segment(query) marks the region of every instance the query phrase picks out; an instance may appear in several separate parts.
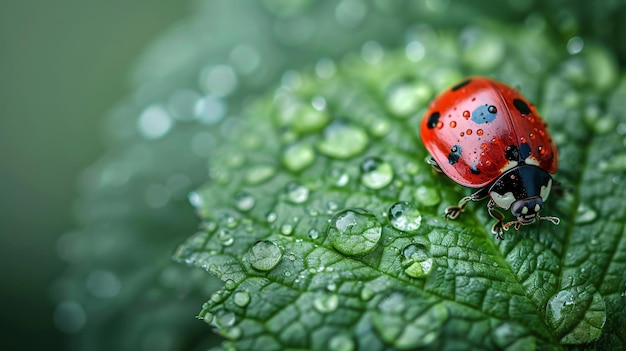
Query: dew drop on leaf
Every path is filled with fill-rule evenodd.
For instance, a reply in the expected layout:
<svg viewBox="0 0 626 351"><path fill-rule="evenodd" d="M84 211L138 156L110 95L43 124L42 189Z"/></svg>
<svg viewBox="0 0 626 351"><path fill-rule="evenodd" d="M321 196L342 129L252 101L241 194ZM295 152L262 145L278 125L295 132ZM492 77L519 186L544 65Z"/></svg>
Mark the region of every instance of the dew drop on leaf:
<svg viewBox="0 0 626 351"><path fill-rule="evenodd" d="M256 201L254 197L249 194L243 192L236 195L235 201L237 209L244 212L248 211L254 207Z"/></svg>
<svg viewBox="0 0 626 351"><path fill-rule="evenodd" d="M286 189L287 199L291 202L297 204L303 203L308 200L309 194L309 189L305 186L297 182L291 182L287 184Z"/></svg>
<svg viewBox="0 0 626 351"><path fill-rule="evenodd" d="M402 265L406 274L415 278L424 278L428 276L432 270L434 265L434 262L430 252L426 246L421 244L410 244L404 248L402 253L403 257L402 261Z"/></svg>
<svg viewBox="0 0 626 351"><path fill-rule="evenodd" d="M313 228L311 228L308 232L309 237L313 240L315 240L319 238L319 231L317 229Z"/></svg>
<svg viewBox="0 0 626 351"><path fill-rule="evenodd" d="M328 183L338 187L342 187L348 184L349 180L350 180L350 176L342 170L338 168L331 168L326 174L326 179Z"/></svg>
<svg viewBox="0 0 626 351"><path fill-rule="evenodd" d="M314 308L319 312L325 314L330 313L336 310L338 306L339 298L337 294L333 293L326 293L322 294L314 298L313 304Z"/></svg>
<svg viewBox="0 0 626 351"><path fill-rule="evenodd" d="M267 165L258 165L250 167L245 175L245 179L248 184L254 185L262 183L268 180L273 177L276 172L275 166Z"/></svg>
<svg viewBox="0 0 626 351"><path fill-rule="evenodd" d="M364 209L356 208L352 209L347 209L340 212L331 220L327 234L333 247L343 254L350 255L356 255L366 253L374 249L380 239L382 230L381 224L373 214Z"/></svg>
<svg viewBox="0 0 626 351"><path fill-rule="evenodd" d="M233 301L237 306L242 307L246 307L249 303L251 298L249 293L244 291L239 291L235 293L233 297Z"/></svg>
<svg viewBox="0 0 626 351"><path fill-rule="evenodd" d="M251 266L256 269L262 271L268 271L274 268L278 264L282 257L282 253L279 247L273 242L264 240L256 243L249 251L247 255L247 259Z"/></svg>
<svg viewBox="0 0 626 351"><path fill-rule="evenodd" d="M392 181L394 174L393 169L390 164L376 157L367 157L361 164L361 181L368 188L377 190L387 186Z"/></svg>
<svg viewBox="0 0 626 351"><path fill-rule="evenodd" d="M344 159L358 155L364 151L369 141L367 133L360 127L342 122L335 122L325 127L322 138L317 144L317 148L320 153L333 158Z"/></svg>
<svg viewBox="0 0 626 351"><path fill-rule="evenodd" d="M421 213L411 203L407 202L398 202L390 207L389 212L389 219L392 226L397 229L401 231L408 232L412 232L417 230L420 226L422 219Z"/></svg>
<svg viewBox="0 0 626 351"><path fill-rule="evenodd" d="M561 342L565 344L581 344L591 342L599 337L606 321L606 308L604 299L600 293L596 291L592 285L578 285L558 292L549 299L547 304L546 319L556 335L561 338Z"/></svg>
<svg viewBox="0 0 626 351"><path fill-rule="evenodd" d="M292 224L286 223L280 226L280 233L287 236L293 234L293 230L294 228Z"/></svg>
<svg viewBox="0 0 626 351"><path fill-rule="evenodd" d="M308 144L302 143L297 143L292 145L291 145L284 150L282 156L282 161L286 168L293 172L299 172L305 169L311 165L315 160L315 153L312 146Z"/></svg>
<svg viewBox="0 0 626 351"><path fill-rule="evenodd" d="M213 321L216 327L221 328L226 328L230 327L234 325L236 321L236 317L234 313L233 312L223 311L219 311L215 316Z"/></svg>
<svg viewBox="0 0 626 351"><path fill-rule="evenodd" d="M575 223L580 224L584 224L593 222L597 217L598 215L596 211L594 209L587 205L581 203L577 208L577 211L575 219Z"/></svg>

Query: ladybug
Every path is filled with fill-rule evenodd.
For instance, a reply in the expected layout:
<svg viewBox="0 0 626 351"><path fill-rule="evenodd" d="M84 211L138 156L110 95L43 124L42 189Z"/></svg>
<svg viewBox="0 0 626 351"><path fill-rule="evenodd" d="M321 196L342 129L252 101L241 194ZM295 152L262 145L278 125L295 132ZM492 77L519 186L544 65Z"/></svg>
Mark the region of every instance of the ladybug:
<svg viewBox="0 0 626 351"><path fill-rule="evenodd" d="M421 139L431 156L428 162L455 182L466 187L480 189L469 196L462 198L457 205L448 207L445 214L446 219L456 219L468 202L490 198L487 206L490 216L496 220L491 229L498 239L503 239L503 230L508 230L512 224L517 231L522 225L532 224L536 220L546 220L559 224L559 218L539 215L550 193L553 183L551 175L557 171L558 156L556 147L545 123L532 105L515 89L493 79L482 77L471 77L465 79L443 92L432 101L422 120L420 130ZM505 217L496 207L511 211L516 220L504 223Z"/></svg>

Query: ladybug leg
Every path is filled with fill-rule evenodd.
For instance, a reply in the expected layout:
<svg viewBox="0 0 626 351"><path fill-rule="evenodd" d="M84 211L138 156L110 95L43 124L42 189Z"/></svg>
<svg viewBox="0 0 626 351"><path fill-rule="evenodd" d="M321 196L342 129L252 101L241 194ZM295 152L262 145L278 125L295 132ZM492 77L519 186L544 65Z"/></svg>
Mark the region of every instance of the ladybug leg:
<svg viewBox="0 0 626 351"><path fill-rule="evenodd" d="M491 232L495 235L497 239L504 240L503 233L503 220L506 218L503 214L495 209L495 204L493 200L490 200L487 206L488 212L496 221L491 228Z"/></svg>
<svg viewBox="0 0 626 351"><path fill-rule="evenodd" d="M442 173L441 167L438 164L433 157L428 157L426 161L428 164L432 166L433 170L434 170L439 173Z"/></svg>
<svg viewBox="0 0 626 351"><path fill-rule="evenodd" d="M456 219L463 210L466 204L471 201L480 201L488 196L488 188L483 188L474 193L469 196L462 198L456 206L450 206L446 208L445 219Z"/></svg>

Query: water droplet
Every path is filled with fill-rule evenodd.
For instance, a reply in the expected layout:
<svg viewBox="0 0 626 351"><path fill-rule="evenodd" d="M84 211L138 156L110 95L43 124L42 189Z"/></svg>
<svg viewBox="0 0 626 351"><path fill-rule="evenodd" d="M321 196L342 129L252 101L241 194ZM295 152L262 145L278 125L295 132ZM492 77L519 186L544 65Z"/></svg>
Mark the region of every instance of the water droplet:
<svg viewBox="0 0 626 351"><path fill-rule="evenodd" d="M296 204L303 203L308 200L309 194L309 190L306 186L294 181L287 184L286 188L287 200L291 202Z"/></svg>
<svg viewBox="0 0 626 351"><path fill-rule="evenodd" d="M237 291L233 296L233 301L237 306L242 307L246 307L249 303L251 299L250 295L248 292L242 291Z"/></svg>
<svg viewBox="0 0 626 351"><path fill-rule="evenodd" d="M157 139L162 137L169 132L173 124L172 119L167 111L163 107L156 105L151 105L144 109L139 118L137 124L139 132L145 139Z"/></svg>
<svg viewBox="0 0 626 351"><path fill-rule="evenodd" d="M334 311L337 309L339 302L339 298L337 294L331 293L323 293L316 297L313 302L314 307L318 312L326 314Z"/></svg>
<svg viewBox="0 0 626 351"><path fill-rule="evenodd" d="M288 236L292 234L294 229L293 225L288 223L284 223L286 224L281 225L280 229L280 233L284 235Z"/></svg>
<svg viewBox="0 0 626 351"><path fill-rule="evenodd" d="M248 252L247 259L251 266L256 269L262 271L268 271L274 268L278 264L282 257L282 253L280 249L277 245L270 241L264 240L256 243Z"/></svg>
<svg viewBox="0 0 626 351"><path fill-rule="evenodd" d="M232 93L236 87L237 83L237 77L234 71L230 66L221 64L204 68L200 75L200 86L205 91L220 97L224 97Z"/></svg>
<svg viewBox="0 0 626 351"><path fill-rule="evenodd" d="M457 124L456 121L451 121L450 123L450 127L453 128L455 128Z"/></svg>
<svg viewBox="0 0 626 351"><path fill-rule="evenodd" d="M378 308L372 315L372 320L375 330L386 343L398 349L406 350L409 349L418 349L430 344L436 340L441 332L443 324L448 320L448 311L446 307L443 303L432 304L424 303L417 306L413 304L409 306L404 296L399 293L393 293L379 303Z"/></svg>
<svg viewBox="0 0 626 351"><path fill-rule="evenodd" d="M268 223L272 223L276 221L277 217L277 214L275 212L271 212L267 215L266 219Z"/></svg>
<svg viewBox="0 0 626 351"><path fill-rule="evenodd" d="M441 197L438 190L435 188L422 185L417 188L415 194L415 198L418 204L425 206L435 206L441 201Z"/></svg>
<svg viewBox="0 0 626 351"><path fill-rule="evenodd" d="M319 238L319 231L317 229L313 228L311 228L308 232L309 237L314 240L315 240Z"/></svg>
<svg viewBox="0 0 626 351"><path fill-rule="evenodd" d="M575 219L575 223L580 224L584 224L593 222L597 217L597 213L594 209L587 205L580 203L577 208L577 213Z"/></svg>
<svg viewBox="0 0 626 351"><path fill-rule="evenodd" d="M275 166L267 165L257 165L250 168L245 175L245 179L248 184L255 185L262 183L268 180L273 177L276 172Z"/></svg>
<svg viewBox="0 0 626 351"><path fill-rule="evenodd" d="M234 326L236 327L232 327L224 329L219 330L219 334L226 338L230 340L238 340L242 335L242 331L240 327Z"/></svg>
<svg viewBox="0 0 626 351"><path fill-rule="evenodd" d="M254 207L255 203L255 198L249 194L241 192L243 193L237 193L235 200L237 209L241 211L248 211Z"/></svg>
<svg viewBox="0 0 626 351"><path fill-rule="evenodd" d="M208 324L213 324L214 314L210 313L211 312L206 312L203 318L204 322Z"/></svg>
<svg viewBox="0 0 626 351"><path fill-rule="evenodd" d="M236 317L234 313L225 311L222 310L216 314L213 320L214 323L216 327L221 328L226 328L231 327L235 324L236 320Z"/></svg>
<svg viewBox="0 0 626 351"><path fill-rule="evenodd" d="M384 54L384 50L380 44L374 41L368 41L362 46L361 51L361 56L364 61L372 65L377 64L383 60Z"/></svg>
<svg viewBox="0 0 626 351"><path fill-rule="evenodd" d="M318 111L322 111L326 109L326 107L327 103L325 98L321 96L315 96L311 101L311 105L314 109Z"/></svg>
<svg viewBox="0 0 626 351"><path fill-rule="evenodd" d="M327 182L334 185L338 187L342 187L349 183L349 179L350 181L350 176L342 170L337 168L331 168L326 174L326 178Z"/></svg>
<svg viewBox="0 0 626 351"><path fill-rule="evenodd" d="M606 306L602 295L596 291L592 285L578 285L558 292L549 299L547 305L546 318L549 324L553 329L556 335L561 337L561 342L565 344L581 344L590 342L598 338L606 321Z"/></svg>
<svg viewBox="0 0 626 351"><path fill-rule="evenodd" d="M376 157L367 157L361 164L361 182L367 187L371 189L380 189L388 185L392 181L394 174L393 169L390 164Z"/></svg>
<svg viewBox="0 0 626 351"><path fill-rule="evenodd" d="M357 126L340 122L335 122L324 128L323 137L317 144L318 151L323 154L330 157L342 159L350 158L359 154L365 150L369 141L367 133L361 128Z"/></svg>
<svg viewBox="0 0 626 351"><path fill-rule="evenodd" d="M111 272L107 271L97 270L90 273L87 279L86 284L87 290L94 296L98 298L112 298L118 295L121 289L121 283L117 276Z"/></svg>
<svg viewBox="0 0 626 351"><path fill-rule="evenodd" d="M420 226L422 219L421 213L409 202L399 202L390 207L389 212L389 219L392 226L397 229L401 231L408 232L412 232L417 230Z"/></svg>
<svg viewBox="0 0 626 351"><path fill-rule="evenodd" d="M356 346L354 340L350 335L344 334L339 334L332 337L329 342L328 347L330 351L351 351L355 350Z"/></svg>
<svg viewBox="0 0 626 351"><path fill-rule="evenodd" d="M367 253L375 248L381 236L382 229L381 225L375 216L366 210L356 208L354 209L347 209L340 212L332 219L327 234L333 247L342 253L349 255L355 255Z"/></svg>
<svg viewBox="0 0 626 351"><path fill-rule="evenodd" d="M572 55L579 53L583 50L584 46L584 42L582 38L577 36L569 39L566 46L568 52Z"/></svg>
<svg viewBox="0 0 626 351"><path fill-rule="evenodd" d="M471 115L470 111L466 110L467 111L463 111L462 115L465 119L469 119L471 116Z"/></svg>
<svg viewBox="0 0 626 351"><path fill-rule="evenodd" d="M333 60L332 60L328 58L323 58L316 63L315 67L315 71L318 76L319 77L323 79L329 79L333 77L335 75L336 71L336 66Z"/></svg>
<svg viewBox="0 0 626 351"><path fill-rule="evenodd" d="M223 246L231 246L234 242L234 238L228 230L220 230L217 235L220 241Z"/></svg>
<svg viewBox="0 0 626 351"><path fill-rule="evenodd" d="M423 83L416 84L404 84L396 86L391 89L387 99L387 105L391 112L400 117L407 117L418 110L421 107L425 106L432 97L432 89L427 85Z"/></svg>
<svg viewBox="0 0 626 351"><path fill-rule="evenodd" d="M404 248L402 253L403 257L402 264L406 274L415 278L424 278L429 275L433 268L434 262L429 251L425 245L421 244L410 244Z"/></svg>
<svg viewBox="0 0 626 351"><path fill-rule="evenodd" d="M339 204L335 201L331 201L333 200L329 201L328 200L327 206L328 212L331 213L337 210L339 206Z"/></svg>

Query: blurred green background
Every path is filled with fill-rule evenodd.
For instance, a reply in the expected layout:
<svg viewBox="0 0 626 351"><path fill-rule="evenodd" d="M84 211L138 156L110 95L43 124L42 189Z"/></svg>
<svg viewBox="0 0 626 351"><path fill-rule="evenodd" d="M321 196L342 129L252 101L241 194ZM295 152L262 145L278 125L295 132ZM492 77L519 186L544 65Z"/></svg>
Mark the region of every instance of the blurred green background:
<svg viewBox="0 0 626 351"><path fill-rule="evenodd" d="M178 311L183 321L197 327L196 334L189 331L180 338L208 334L208 327L192 319L210 288L186 287L170 277L181 273L167 267L168 253L198 225L190 206L183 197L158 210L135 205L146 201L141 187L183 170L192 189L206 178L205 160L192 155L187 144L179 158L145 170L145 177L118 193L83 185L80 193L76 184L80 172L99 159L103 167L117 160L132 163L131 146L146 147L135 133L135 119L149 103L164 101L174 90L198 88L198 73L205 67L232 61L236 49L250 57L250 44L254 44L256 55L263 57L255 72L243 74L237 90L224 99L229 111L237 111L234 102L267 91L277 84L284 70L305 68L324 57L337 58L360 49L364 43L373 39L386 49L402 48L420 23L453 30L495 22L503 26L524 24L534 15L543 16L565 49L569 39L578 36L591 43L600 42L611 48L623 67L626 55L626 7L623 0L583 1L549 0L468 1L442 0L391 1L379 0L349 0L318 2L306 0L266 0L260 1L86 0L0 0L0 206L2 323L0 331L4 345L17 345L21 349L64 349L68 338L53 325L54 310L64 298L83 303L89 322L81 338L90 339L95 350L101 340L121 338L121 333L136 334L129 326L153 330L153 323L122 324L162 302L174 300L166 293L144 306L139 291L157 284L150 279L169 281L172 296L187 296L188 290L199 293ZM72 237L92 245L109 232L95 226L101 218L114 222L119 218L135 242L123 242L129 252L145 249L146 255L116 266L117 256L84 257L69 264L60 260L57 240L62 233L88 228ZM103 302L83 291L92 271L117 274L123 286L136 288L122 290L120 297ZM152 153L182 148L189 139L184 130L177 128L164 142L153 144ZM116 120L106 113L116 106L129 117L131 132L114 135L107 128ZM132 286L133 276L121 276L124 269L151 277ZM163 309L162 319L178 325L176 313ZM137 210L117 213L108 209L125 203ZM153 90L140 91L141 82L149 82ZM143 340L119 341L130 348ZM202 345L196 340L181 340L181 344ZM148 266L156 266L153 272L138 272ZM187 126L200 129L208 126L199 123ZM179 221L169 221L170 228L162 228L169 217ZM161 235L151 235L153 229L163 229ZM124 315L128 305L136 309ZM108 150L110 157L99 157Z"/></svg>
<svg viewBox="0 0 626 351"><path fill-rule="evenodd" d="M164 0L111 0L107 1L85 0L1 0L0 5L0 206L1 263L0 296L2 322L0 333L3 345L17 345L23 350L36 348L59 349L64 338L53 325L53 306L49 297L50 285L63 268L54 248L59 235L75 226L72 206L77 197L76 179L79 172L93 162L103 151L100 126L104 112L129 92L128 77L132 63L154 37L173 22L189 14L189 2Z"/></svg>

